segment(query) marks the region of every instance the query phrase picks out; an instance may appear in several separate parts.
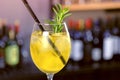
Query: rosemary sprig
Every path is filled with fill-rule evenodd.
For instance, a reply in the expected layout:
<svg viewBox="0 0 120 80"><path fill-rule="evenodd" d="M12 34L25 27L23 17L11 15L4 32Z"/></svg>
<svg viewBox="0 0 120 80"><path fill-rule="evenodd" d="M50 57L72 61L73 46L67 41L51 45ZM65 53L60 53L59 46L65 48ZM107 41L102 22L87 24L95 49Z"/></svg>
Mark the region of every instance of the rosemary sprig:
<svg viewBox="0 0 120 80"><path fill-rule="evenodd" d="M53 6L53 10L55 14L55 15L52 21L49 21L49 24L53 25L53 27L54 33L58 33L62 31L63 27L63 23L62 25L64 19L72 14L70 12L69 14L69 9L67 8L62 8L61 4L56 4L54 8Z"/></svg>

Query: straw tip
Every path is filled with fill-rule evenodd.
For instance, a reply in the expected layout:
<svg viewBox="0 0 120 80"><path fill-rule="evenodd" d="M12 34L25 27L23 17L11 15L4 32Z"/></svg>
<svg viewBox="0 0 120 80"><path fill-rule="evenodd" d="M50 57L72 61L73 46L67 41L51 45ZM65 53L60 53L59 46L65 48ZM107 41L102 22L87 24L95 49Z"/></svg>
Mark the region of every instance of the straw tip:
<svg viewBox="0 0 120 80"><path fill-rule="evenodd" d="M21 0L25 3L27 3L27 0Z"/></svg>

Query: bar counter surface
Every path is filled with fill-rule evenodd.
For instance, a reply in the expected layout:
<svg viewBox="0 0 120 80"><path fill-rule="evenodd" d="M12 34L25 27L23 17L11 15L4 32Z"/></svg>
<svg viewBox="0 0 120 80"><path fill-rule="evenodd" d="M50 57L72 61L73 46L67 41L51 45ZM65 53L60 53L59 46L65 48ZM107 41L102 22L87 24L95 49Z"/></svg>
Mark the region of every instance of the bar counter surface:
<svg viewBox="0 0 120 80"><path fill-rule="evenodd" d="M115 63L110 63L112 64L104 64L99 67L94 68L89 66L84 67L80 67L80 69L76 70L72 71L74 70L66 70L66 67L61 71L54 76L54 80L120 80L119 74L120 72L120 64L118 63L119 64ZM3 71L0 72L0 80L47 80L46 75L41 72L34 66L30 67L29 65L29 67L25 67L18 69L14 69Z"/></svg>

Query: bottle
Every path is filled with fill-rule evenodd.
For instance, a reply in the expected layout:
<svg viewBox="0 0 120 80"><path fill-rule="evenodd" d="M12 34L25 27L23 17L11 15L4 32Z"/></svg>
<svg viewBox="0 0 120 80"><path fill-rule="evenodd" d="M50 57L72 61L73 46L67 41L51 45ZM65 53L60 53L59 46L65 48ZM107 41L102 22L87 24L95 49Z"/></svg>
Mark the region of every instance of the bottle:
<svg viewBox="0 0 120 80"><path fill-rule="evenodd" d="M93 62L92 61L92 54L93 42L92 44L93 40L93 36L92 29L93 23L91 18L87 18L89 19L85 20L85 25L84 38L84 66L91 66Z"/></svg>
<svg viewBox="0 0 120 80"><path fill-rule="evenodd" d="M20 61L20 59L19 46L18 46L15 35L15 32L11 26L8 33L9 35L9 39L6 45L5 50L5 58L6 68L10 69L14 69L16 66L16 69L19 65Z"/></svg>
<svg viewBox="0 0 120 80"><path fill-rule="evenodd" d="M102 25L101 27L102 23L101 24L102 20L100 18L94 21L93 31L92 29L93 33L93 42L92 55L93 64L93 68L97 68L101 66L100 65L102 60L102 48L103 44L102 46L103 42L102 33L102 27L101 29Z"/></svg>
<svg viewBox="0 0 120 80"><path fill-rule="evenodd" d="M119 31L119 47L118 45L119 49L119 56L120 54L120 17L117 18L117 23L116 23L118 27Z"/></svg>
<svg viewBox="0 0 120 80"><path fill-rule="evenodd" d="M23 46L24 42L23 41L23 37L21 36L24 36L20 34L20 21L19 20L15 20L14 24L15 38L17 43L19 47L19 52L20 56L19 63L19 67L22 67L23 61L23 55L25 55L21 53L23 53Z"/></svg>
<svg viewBox="0 0 120 80"><path fill-rule="evenodd" d="M105 64L111 63L113 56L113 39L111 31L111 18L109 17L107 17L106 21L105 19L105 24L103 36L103 59Z"/></svg>
<svg viewBox="0 0 120 80"><path fill-rule="evenodd" d="M76 31L78 32L76 28L77 22L75 20L71 19L69 19L68 22L69 31L71 40L71 53L68 66L67 67L68 70L75 70L79 69L78 60L79 56L79 52L78 49L80 48L76 48L77 49L75 53L75 48L77 46L79 47L79 42L80 41L76 39L75 41L75 39L76 35L75 37ZM77 43L78 43L78 45L76 44ZM77 55L77 59L76 57ZM78 33L78 35L79 35L79 34ZM77 53L76 54L76 52L77 52ZM77 42L77 41L78 41L78 42Z"/></svg>
<svg viewBox="0 0 120 80"><path fill-rule="evenodd" d="M0 20L0 71L3 70L4 70L5 66L5 57L4 59L5 51L4 53L5 44L3 40L2 41L3 35L3 29L2 20Z"/></svg>
<svg viewBox="0 0 120 80"><path fill-rule="evenodd" d="M120 61L120 59L119 48L120 50L119 45L120 41L119 43L120 38L119 33L120 35L119 24L119 19L116 15L116 17L112 18L111 25L112 23L111 27L112 27L111 31L113 39L113 52L114 56L113 54L113 60L112 58L113 63L119 63Z"/></svg>
<svg viewBox="0 0 120 80"><path fill-rule="evenodd" d="M8 39L8 31L7 20L5 19L3 19L2 23L3 21L3 35L4 35L2 40L6 43L5 44L7 43Z"/></svg>
<svg viewBox="0 0 120 80"><path fill-rule="evenodd" d="M78 20L77 22L76 20L75 30L73 40L73 47L72 51L73 49L72 53L73 51L72 58L74 64L73 67L74 65L74 70L79 70L80 66L81 68L83 64L83 57L84 57L83 53L84 55L83 50L84 45L83 42L83 28L84 30L83 25L84 21L82 20Z"/></svg>

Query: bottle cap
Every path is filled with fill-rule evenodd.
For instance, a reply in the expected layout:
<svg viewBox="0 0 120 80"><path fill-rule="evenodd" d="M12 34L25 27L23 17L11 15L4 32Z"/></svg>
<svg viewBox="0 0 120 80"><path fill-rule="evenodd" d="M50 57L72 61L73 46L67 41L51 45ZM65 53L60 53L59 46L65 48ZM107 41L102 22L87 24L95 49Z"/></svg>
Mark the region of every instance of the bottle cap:
<svg viewBox="0 0 120 80"><path fill-rule="evenodd" d="M89 18L85 21L85 28L87 29L91 29L92 27L92 20L93 19Z"/></svg>
<svg viewBox="0 0 120 80"><path fill-rule="evenodd" d="M9 37L10 39L14 39L15 37L15 33L12 27L10 25L9 30Z"/></svg>
<svg viewBox="0 0 120 80"><path fill-rule="evenodd" d="M79 24L79 30L83 30L84 28L84 20L82 19L80 19L78 20Z"/></svg>
<svg viewBox="0 0 120 80"><path fill-rule="evenodd" d="M14 25L16 35L19 31L19 28L20 24L19 20L15 20Z"/></svg>
<svg viewBox="0 0 120 80"><path fill-rule="evenodd" d="M75 22L71 19L68 20L68 25L69 29L73 29L74 23Z"/></svg>

